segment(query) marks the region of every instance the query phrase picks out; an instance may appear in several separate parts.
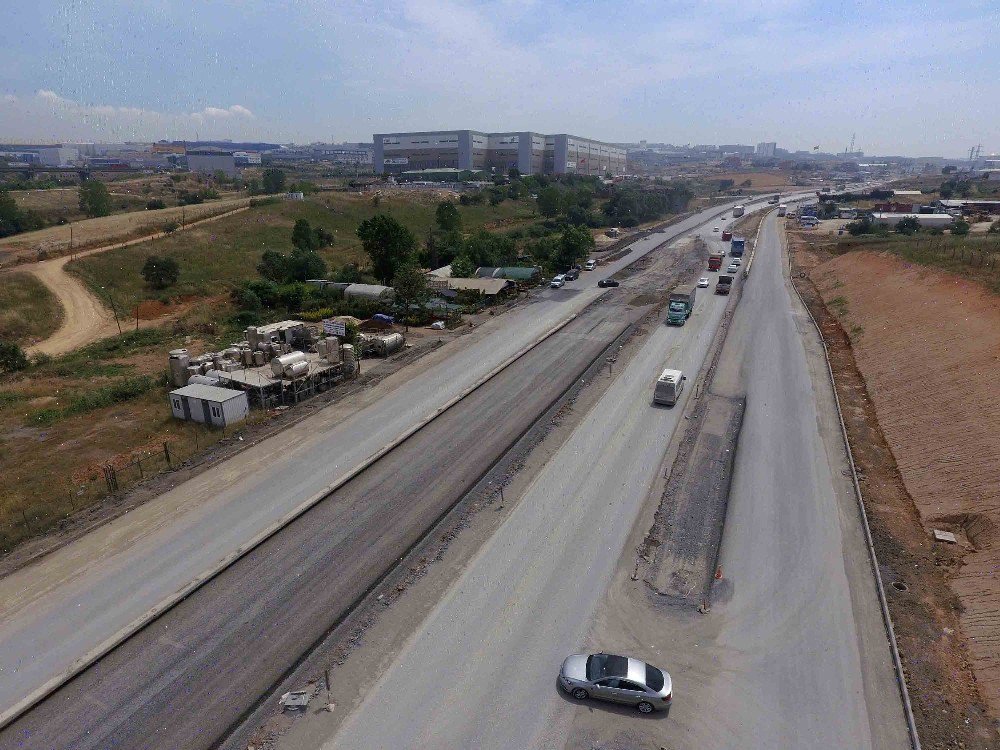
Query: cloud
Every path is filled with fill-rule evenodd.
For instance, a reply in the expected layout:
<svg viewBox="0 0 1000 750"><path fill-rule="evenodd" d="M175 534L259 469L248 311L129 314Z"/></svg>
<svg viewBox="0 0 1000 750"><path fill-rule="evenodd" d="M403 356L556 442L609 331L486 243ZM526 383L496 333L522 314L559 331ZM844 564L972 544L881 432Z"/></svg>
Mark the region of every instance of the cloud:
<svg viewBox="0 0 1000 750"><path fill-rule="evenodd" d="M9 93L0 99L0 111L4 116L5 126L3 136L7 138L23 138L32 140L44 137L54 141L80 139L109 138L133 140L169 138L212 137L229 137L245 123L255 119L254 112L239 103L227 107L207 106L195 112L175 113L137 107L82 103L49 89L39 89L33 96L21 99ZM242 134L252 136L257 134L243 129Z"/></svg>

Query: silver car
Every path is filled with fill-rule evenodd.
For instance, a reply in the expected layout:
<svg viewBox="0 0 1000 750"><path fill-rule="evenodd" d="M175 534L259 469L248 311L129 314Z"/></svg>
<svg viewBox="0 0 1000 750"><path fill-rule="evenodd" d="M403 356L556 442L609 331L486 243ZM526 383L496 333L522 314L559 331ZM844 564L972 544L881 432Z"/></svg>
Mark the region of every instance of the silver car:
<svg viewBox="0 0 1000 750"><path fill-rule="evenodd" d="M560 670L559 683L561 688L578 700L590 697L601 700L635 706L639 712L647 714L657 710L669 710L672 697L672 682L669 674L638 659L601 653L590 655L573 655L566 658Z"/></svg>

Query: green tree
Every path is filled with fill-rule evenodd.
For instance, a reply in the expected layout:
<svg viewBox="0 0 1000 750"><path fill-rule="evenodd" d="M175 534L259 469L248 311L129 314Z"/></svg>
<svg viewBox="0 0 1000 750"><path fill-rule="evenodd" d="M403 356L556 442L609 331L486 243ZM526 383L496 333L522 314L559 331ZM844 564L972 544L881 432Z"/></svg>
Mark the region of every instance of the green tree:
<svg viewBox="0 0 1000 750"><path fill-rule="evenodd" d="M398 269L392 280L392 286L395 292L395 300L402 312L405 321L408 321L411 313L410 305L419 305L427 301L430 295L427 285L426 275L418 268L410 263Z"/></svg>
<svg viewBox="0 0 1000 750"><path fill-rule="evenodd" d="M988 230L988 234L1000 234L1000 220L995 220L991 225Z"/></svg>
<svg viewBox="0 0 1000 750"><path fill-rule="evenodd" d="M439 229L446 232L461 230L462 224L462 220L461 215L454 203L450 201L443 201L438 204L435 214L435 220Z"/></svg>
<svg viewBox="0 0 1000 750"><path fill-rule="evenodd" d="M180 268L178 263L174 258L168 257L150 256L143 265L141 273L147 284L156 289L164 289L174 284L179 280Z"/></svg>
<svg viewBox="0 0 1000 750"><path fill-rule="evenodd" d="M539 212L544 216L550 218L557 216L563 210L563 202L562 191L553 184L540 190L538 194L537 204Z"/></svg>
<svg viewBox="0 0 1000 750"><path fill-rule="evenodd" d="M298 219L295 223L292 233L292 243L294 247L304 250L315 250L319 247L316 235L307 219Z"/></svg>
<svg viewBox="0 0 1000 750"><path fill-rule="evenodd" d="M592 235L586 227L572 226L565 229L559 241L558 251L553 263L557 269L567 269L588 255L596 245Z"/></svg>
<svg viewBox="0 0 1000 750"><path fill-rule="evenodd" d="M451 275L455 278L472 278L475 274L476 266L465 254L459 254L451 261Z"/></svg>
<svg viewBox="0 0 1000 750"><path fill-rule="evenodd" d="M968 234L970 230L970 224L963 220L959 219L952 225L951 234L958 236L963 236Z"/></svg>
<svg viewBox="0 0 1000 750"><path fill-rule="evenodd" d="M274 250L266 250L262 255L261 260L257 267L258 272L265 278L279 284L289 284L295 282L303 282L309 279L326 277L326 264L322 257L314 250L296 247L287 255ZM286 305L291 308L295 305Z"/></svg>
<svg viewBox="0 0 1000 750"><path fill-rule="evenodd" d="M147 202L146 209L149 210L158 210L165 209L166 205L164 201L160 199L152 199Z"/></svg>
<svg viewBox="0 0 1000 750"><path fill-rule="evenodd" d="M262 181L263 193L272 194L284 192L286 181L286 175L282 170L274 168L265 169L262 176Z"/></svg>
<svg viewBox="0 0 1000 750"><path fill-rule="evenodd" d="M0 189L0 237L8 236L22 232L39 229L44 225L41 217L32 210L22 211L17 205L15 200L7 190Z"/></svg>
<svg viewBox="0 0 1000 750"><path fill-rule="evenodd" d="M374 275L382 284L388 284L395 275L396 271L410 262L417 248L417 241L412 232L393 217L382 214L377 214L359 225L357 232L366 253L371 260Z"/></svg>
<svg viewBox="0 0 1000 750"><path fill-rule="evenodd" d="M895 227L895 232L906 235L911 235L919 231L921 227L919 220L915 217L909 216L900 220Z"/></svg>
<svg viewBox="0 0 1000 750"><path fill-rule="evenodd" d="M19 345L12 341L6 341L0 340L0 372L12 372L27 368L30 364L24 352Z"/></svg>
<svg viewBox="0 0 1000 750"><path fill-rule="evenodd" d="M81 211L91 218L111 215L111 202L109 193L106 186L97 179L89 179L82 182L79 188L79 207Z"/></svg>

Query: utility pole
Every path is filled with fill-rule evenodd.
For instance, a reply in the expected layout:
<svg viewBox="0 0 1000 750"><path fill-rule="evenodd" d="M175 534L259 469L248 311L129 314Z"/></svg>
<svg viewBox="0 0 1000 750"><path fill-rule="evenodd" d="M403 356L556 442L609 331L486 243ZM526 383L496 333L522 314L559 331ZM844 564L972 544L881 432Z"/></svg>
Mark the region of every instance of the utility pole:
<svg viewBox="0 0 1000 750"><path fill-rule="evenodd" d="M120 320L117 314L116 306L109 290L104 287L101 287L107 294L115 319L116 324L118 328L119 334L123 333Z"/></svg>

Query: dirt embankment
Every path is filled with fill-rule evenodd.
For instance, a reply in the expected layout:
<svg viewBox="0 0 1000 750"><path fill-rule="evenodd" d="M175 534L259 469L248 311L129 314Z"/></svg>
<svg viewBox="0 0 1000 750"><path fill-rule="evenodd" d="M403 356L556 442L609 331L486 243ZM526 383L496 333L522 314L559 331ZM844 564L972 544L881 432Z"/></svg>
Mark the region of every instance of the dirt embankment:
<svg viewBox="0 0 1000 750"><path fill-rule="evenodd" d="M985 289L954 275L912 264L892 255L863 251L837 256L797 232L792 244L793 279L821 326L828 346L878 554L920 733L926 747L991 747L995 744L1000 705L1000 466L1000 422L994 408L1000 364L1000 300ZM934 541L932 529L953 531L957 545Z"/></svg>

